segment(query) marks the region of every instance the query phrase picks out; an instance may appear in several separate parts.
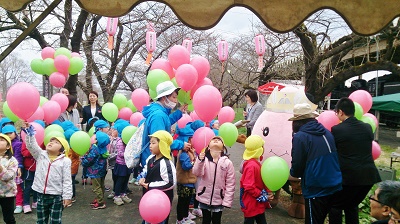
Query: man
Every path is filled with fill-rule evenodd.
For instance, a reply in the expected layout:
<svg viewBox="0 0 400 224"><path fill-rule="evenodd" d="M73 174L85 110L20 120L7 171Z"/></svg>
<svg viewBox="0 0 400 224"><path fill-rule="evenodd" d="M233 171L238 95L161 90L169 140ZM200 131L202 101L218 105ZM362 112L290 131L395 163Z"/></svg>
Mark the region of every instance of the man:
<svg viewBox="0 0 400 224"><path fill-rule="evenodd" d="M389 203L388 203L391 207L391 211L389 215L390 219L389 218L388 224L400 224L400 190L399 188L391 195L393 196L389 199Z"/></svg>
<svg viewBox="0 0 400 224"><path fill-rule="evenodd" d="M389 180L378 183L378 187L375 191L373 195L369 196L370 202L370 210L371 208L370 215L378 220L372 224L387 224L392 216L394 220L395 218L393 214L397 212L392 210L395 209L396 203L392 200L397 194L397 199L400 200L399 196L400 190L400 181L391 181ZM391 208L393 205L393 209Z"/></svg>
<svg viewBox="0 0 400 224"><path fill-rule="evenodd" d="M335 112L341 123L332 127L332 131L338 152L340 167L343 178L343 190L335 194L335 200L329 216L330 224L342 224L342 210L345 210L346 224L358 224L358 204L364 199L371 188L374 184L381 181L379 174L372 157L372 142L374 138L370 125L358 120L354 117L355 109L353 101L346 97L342 97L336 105Z"/></svg>

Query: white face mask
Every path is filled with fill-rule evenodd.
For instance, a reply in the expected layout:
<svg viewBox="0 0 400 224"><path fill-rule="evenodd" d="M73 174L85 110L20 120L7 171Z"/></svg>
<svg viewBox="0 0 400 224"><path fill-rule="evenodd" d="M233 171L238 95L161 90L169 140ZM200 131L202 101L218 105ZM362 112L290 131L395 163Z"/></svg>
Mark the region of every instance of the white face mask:
<svg viewBox="0 0 400 224"><path fill-rule="evenodd" d="M165 99L166 99L164 103L167 108L171 109L175 108L177 103L174 102L169 100L167 96Z"/></svg>

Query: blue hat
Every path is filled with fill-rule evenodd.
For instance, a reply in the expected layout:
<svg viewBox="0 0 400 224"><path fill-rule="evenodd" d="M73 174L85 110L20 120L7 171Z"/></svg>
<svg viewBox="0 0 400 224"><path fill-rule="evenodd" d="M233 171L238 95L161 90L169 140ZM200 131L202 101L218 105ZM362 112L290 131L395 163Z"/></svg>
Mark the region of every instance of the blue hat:
<svg viewBox="0 0 400 224"><path fill-rule="evenodd" d="M219 121L217 120L212 120L210 123L210 128L212 128L212 127L215 123L219 123Z"/></svg>
<svg viewBox="0 0 400 224"><path fill-rule="evenodd" d="M204 122L200 120L196 120L190 123L191 130L192 128L194 132L195 131L200 128L205 126Z"/></svg>
<svg viewBox="0 0 400 224"><path fill-rule="evenodd" d="M75 126L72 122L67 120L68 121L63 121L60 125L63 129L65 131L69 129L71 129L75 131L79 131L80 130L76 127Z"/></svg>
<svg viewBox="0 0 400 224"><path fill-rule="evenodd" d="M107 151L107 146L110 142L110 138L109 137L106 133L99 131L100 132L96 132L97 147L99 148L99 153L102 154L106 153Z"/></svg>
<svg viewBox="0 0 400 224"><path fill-rule="evenodd" d="M35 120L33 121L39 124L44 128L45 128L45 125L44 121L40 120Z"/></svg>
<svg viewBox="0 0 400 224"><path fill-rule="evenodd" d="M12 125L15 123L8 118L6 117L3 118L1 118L0 121L0 132L2 128L2 127L8 124L12 124Z"/></svg>
<svg viewBox="0 0 400 224"><path fill-rule="evenodd" d="M69 129L65 131L64 134L65 137L68 142L69 142L71 137L76 131L73 129Z"/></svg>
<svg viewBox="0 0 400 224"><path fill-rule="evenodd" d="M107 122L103 120L99 120L95 122L94 125L95 129L97 130L101 128L105 128L109 127L109 126L108 122Z"/></svg>
<svg viewBox="0 0 400 224"><path fill-rule="evenodd" d="M95 116L95 117L90 118L87 123L89 124L93 121L94 122L99 120L99 118Z"/></svg>
<svg viewBox="0 0 400 224"><path fill-rule="evenodd" d="M4 134L11 133L15 132L16 134L16 128L12 125L5 125L2 129L2 133Z"/></svg>
<svg viewBox="0 0 400 224"><path fill-rule="evenodd" d="M120 119L116 121L115 121L113 126L111 127L116 130L117 130L119 138L120 137L121 137L122 132L124 128L130 125L130 123L125 120L121 119Z"/></svg>

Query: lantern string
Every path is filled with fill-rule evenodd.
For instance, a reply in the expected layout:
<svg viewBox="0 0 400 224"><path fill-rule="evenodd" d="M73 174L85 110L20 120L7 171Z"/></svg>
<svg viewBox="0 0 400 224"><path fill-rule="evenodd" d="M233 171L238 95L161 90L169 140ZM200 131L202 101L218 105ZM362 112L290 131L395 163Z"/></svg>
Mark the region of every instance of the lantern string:
<svg viewBox="0 0 400 224"><path fill-rule="evenodd" d="M108 37L108 49L113 50L114 48L114 37L110 35Z"/></svg>

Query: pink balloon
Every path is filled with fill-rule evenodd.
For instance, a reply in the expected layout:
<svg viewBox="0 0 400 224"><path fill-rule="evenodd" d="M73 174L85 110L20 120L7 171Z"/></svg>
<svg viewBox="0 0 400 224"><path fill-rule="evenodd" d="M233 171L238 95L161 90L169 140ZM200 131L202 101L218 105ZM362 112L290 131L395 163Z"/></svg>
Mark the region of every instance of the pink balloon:
<svg viewBox="0 0 400 224"><path fill-rule="evenodd" d="M39 106L33 115L26 120L26 121L31 122L35 121L36 120L43 120L44 118L44 113L43 109Z"/></svg>
<svg viewBox="0 0 400 224"><path fill-rule="evenodd" d="M184 47L180 45L176 45L172 47L168 53L168 59L171 65L174 69L176 69L183 64L189 64L190 62L190 55L187 49Z"/></svg>
<svg viewBox="0 0 400 224"><path fill-rule="evenodd" d="M190 116L192 120L193 121L197 120L201 120L195 111L192 111L190 114Z"/></svg>
<svg viewBox="0 0 400 224"><path fill-rule="evenodd" d="M73 57L77 57L81 58L81 55L80 54L76 52L72 52L71 55L71 59Z"/></svg>
<svg viewBox="0 0 400 224"><path fill-rule="evenodd" d="M7 93L6 100L11 111L17 116L23 120L25 120L32 116L36 111L39 105L40 101L40 95L37 89L32 84L24 82L19 82L10 87Z"/></svg>
<svg viewBox="0 0 400 224"><path fill-rule="evenodd" d="M143 118L144 120L144 115L143 117L142 113L138 112L136 112L131 115L129 120L132 125L137 127L139 123Z"/></svg>
<svg viewBox="0 0 400 224"><path fill-rule="evenodd" d="M54 49L51 47L46 47L44 48L43 48L41 53L42 59L50 58L54 58L55 49Z"/></svg>
<svg viewBox="0 0 400 224"><path fill-rule="evenodd" d="M48 124L50 124L58 118L61 113L61 109L59 104L55 101L50 100L48 101L42 105L42 108L44 112L44 121Z"/></svg>
<svg viewBox="0 0 400 224"><path fill-rule="evenodd" d="M141 216L146 222L153 223L160 223L167 218L168 214L169 214L171 209L171 205L168 197L163 191L156 189L152 189L144 194L141 199L139 205L139 211Z"/></svg>
<svg viewBox="0 0 400 224"><path fill-rule="evenodd" d="M54 94L51 98L51 100L57 102L60 106L60 108L62 112L65 111L68 106L69 102L68 98L65 94L59 93Z"/></svg>
<svg viewBox="0 0 400 224"><path fill-rule="evenodd" d="M58 72L63 73L68 73L68 69L70 65L70 60L67 56L63 55L59 55L54 58L54 65L58 71Z"/></svg>
<svg viewBox="0 0 400 224"><path fill-rule="evenodd" d="M181 118L178 120L177 124L179 128L183 128L185 127L187 123L192 122L192 118L187 114L183 114Z"/></svg>
<svg viewBox="0 0 400 224"><path fill-rule="evenodd" d="M364 90L357 90L350 94L349 98L355 102L359 103L363 109L364 112L366 113L371 109L372 105L372 98L371 94Z"/></svg>
<svg viewBox="0 0 400 224"><path fill-rule="evenodd" d="M199 82L199 80L191 90L190 95L192 99L194 95L194 94L197 90L199 88L202 86L206 85L210 85L213 86L213 85L212 81L208 78L207 77L205 78Z"/></svg>
<svg viewBox="0 0 400 224"><path fill-rule="evenodd" d="M222 104L222 98L221 94L218 89L213 86L205 85L206 86L201 86L196 92L193 97L193 103L194 109L201 120L208 122L214 119L218 114L221 108Z"/></svg>
<svg viewBox="0 0 400 224"><path fill-rule="evenodd" d="M225 106L221 108L218 114L218 120L220 125L227 122L231 122L233 121L235 117L235 113L233 109L232 108L228 106Z"/></svg>
<svg viewBox="0 0 400 224"><path fill-rule="evenodd" d="M194 66L197 71L198 75L198 82L203 80L209 73L210 69L210 65L208 60L205 58L201 56L196 56L198 57L194 57L191 61L190 64Z"/></svg>
<svg viewBox="0 0 400 224"><path fill-rule="evenodd" d="M141 88L137 88L139 89L134 90L131 95L131 99L134 105L137 109L138 111L142 111L144 106L148 105L150 100L150 97L147 91Z"/></svg>
<svg viewBox="0 0 400 224"><path fill-rule="evenodd" d="M29 124L33 126L36 132L35 135L36 141L40 146L43 142L44 138L44 128L39 124L35 122L30 122ZM21 131L21 137L22 141L25 141L26 133L23 131Z"/></svg>
<svg viewBox="0 0 400 224"><path fill-rule="evenodd" d="M153 62L151 67L150 70L158 69L162 69L164 71L169 75L170 79L174 78L175 75L172 67L168 60L160 58L158 59L157 59Z"/></svg>
<svg viewBox="0 0 400 224"><path fill-rule="evenodd" d="M376 160L381 154L381 148L379 144L375 141L372 141L372 154L373 160Z"/></svg>
<svg viewBox="0 0 400 224"><path fill-rule="evenodd" d="M324 127L330 131L331 131L331 128L336 125L339 124L340 121L336 115L335 112L330 110L331 111L325 111L320 114L317 119L318 119L318 122L322 124Z"/></svg>
<svg viewBox="0 0 400 224"><path fill-rule="evenodd" d="M202 127L198 129L197 129L194 134L192 138L192 145L198 154L200 154L203 149L208 146L208 145L210 141L215 135L212 129L211 129L207 127Z"/></svg>
<svg viewBox="0 0 400 224"><path fill-rule="evenodd" d="M50 75L49 80L50 84L54 86L55 87L60 88L64 86L66 82L66 78L65 77L62 73L58 72L55 72Z"/></svg>
<svg viewBox="0 0 400 224"><path fill-rule="evenodd" d="M133 113L131 109L127 107L124 107L120 109L118 113L118 118L125 119L123 120L129 121L131 116Z"/></svg>
<svg viewBox="0 0 400 224"><path fill-rule="evenodd" d="M366 113L363 115L371 118L374 120L376 127L380 126L379 125L379 123L377 119L373 114L369 113Z"/></svg>
<svg viewBox="0 0 400 224"><path fill-rule="evenodd" d="M180 87L184 90L187 91L191 90L194 86L196 84L198 75L195 67L189 64L184 64L180 66L176 69L175 76L178 86Z"/></svg>

